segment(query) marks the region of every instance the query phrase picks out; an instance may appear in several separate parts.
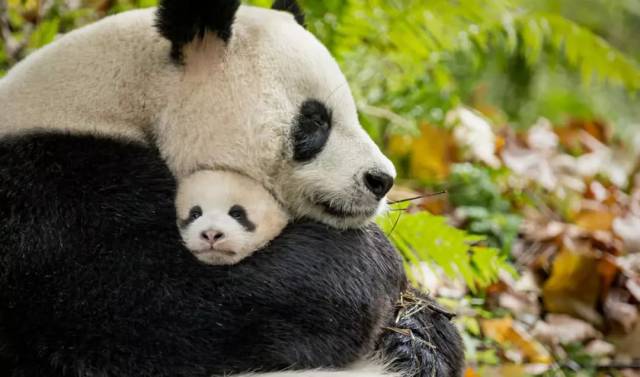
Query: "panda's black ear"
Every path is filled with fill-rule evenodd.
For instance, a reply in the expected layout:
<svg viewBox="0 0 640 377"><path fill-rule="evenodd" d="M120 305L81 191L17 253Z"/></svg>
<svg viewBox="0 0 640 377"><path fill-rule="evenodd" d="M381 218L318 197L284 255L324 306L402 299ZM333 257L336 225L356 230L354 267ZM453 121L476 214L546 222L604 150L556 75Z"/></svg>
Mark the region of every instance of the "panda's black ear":
<svg viewBox="0 0 640 377"><path fill-rule="evenodd" d="M296 0L275 0L271 8L275 10L285 11L291 13L295 18L298 23L304 27L305 25L305 17L303 12Z"/></svg>
<svg viewBox="0 0 640 377"><path fill-rule="evenodd" d="M156 27L159 32L172 43L172 57L179 60L182 55L182 47L197 38L203 38L207 32L215 33L226 42L231 36L234 17L240 5L240 0L160 0L156 16Z"/></svg>

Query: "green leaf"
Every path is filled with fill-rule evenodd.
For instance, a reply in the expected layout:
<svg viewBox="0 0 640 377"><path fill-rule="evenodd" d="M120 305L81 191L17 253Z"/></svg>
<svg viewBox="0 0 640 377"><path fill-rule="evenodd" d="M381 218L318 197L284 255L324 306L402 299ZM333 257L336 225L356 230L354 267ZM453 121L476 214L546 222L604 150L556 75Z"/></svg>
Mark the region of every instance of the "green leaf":
<svg viewBox="0 0 640 377"><path fill-rule="evenodd" d="M451 278L461 278L472 292L477 292L479 288L483 288L497 280L499 271L503 269L513 271L512 267L501 257L498 249L489 247L471 246L485 238L481 236L472 235L448 225L444 217L431 215L427 212L408 214L394 211L391 215L385 215L378 218L378 223L404 257L409 266L416 265L425 262L437 265Z"/></svg>
<svg viewBox="0 0 640 377"><path fill-rule="evenodd" d="M58 18L55 18L50 20L46 20L40 23L34 31L30 38L29 45L30 48L35 49L39 48L53 41L59 31L60 21Z"/></svg>

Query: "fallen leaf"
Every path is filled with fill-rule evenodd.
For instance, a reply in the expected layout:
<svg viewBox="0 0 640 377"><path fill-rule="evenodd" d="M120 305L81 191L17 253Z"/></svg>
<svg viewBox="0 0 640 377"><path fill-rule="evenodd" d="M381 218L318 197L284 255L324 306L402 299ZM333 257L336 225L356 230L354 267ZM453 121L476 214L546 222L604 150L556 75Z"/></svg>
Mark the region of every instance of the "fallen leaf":
<svg viewBox="0 0 640 377"><path fill-rule="evenodd" d="M603 211L583 211L578 213L574 221L577 226L583 229L588 231L607 230L611 230L613 221L615 217L612 213Z"/></svg>
<svg viewBox="0 0 640 377"><path fill-rule="evenodd" d="M604 312L608 319L621 325L624 332L630 332L633 327L635 326L638 321L639 312L636 306L628 303L626 297L624 297L629 295L619 289L617 290L613 290L606 298L604 305Z"/></svg>
<svg viewBox="0 0 640 377"><path fill-rule="evenodd" d="M445 122L448 126L453 127L453 136L465 159L483 162L488 165L495 168L501 165L499 159L495 156L496 146L496 140L495 135L488 121L479 114L467 108L462 107L458 107L447 114Z"/></svg>
<svg viewBox="0 0 640 377"><path fill-rule="evenodd" d="M627 252L636 252L640 251L640 217L629 213L627 216L615 218L612 223L612 227L615 234L623 240Z"/></svg>
<svg viewBox="0 0 640 377"><path fill-rule="evenodd" d="M590 339L601 337L601 334L590 324L582 320L561 314L549 314L545 319L537 322L531 332L535 338L547 344L554 345L564 345L572 343L582 343Z"/></svg>
<svg viewBox="0 0 640 377"><path fill-rule="evenodd" d="M612 355L615 353L615 346L612 344L600 339L595 339L587 344L585 348L585 352L591 356L599 358Z"/></svg>
<svg viewBox="0 0 640 377"><path fill-rule="evenodd" d="M628 281L624 284L630 293L635 299L636 301L640 302L640 279L636 279L631 278L626 280Z"/></svg>
<svg viewBox="0 0 640 377"><path fill-rule="evenodd" d="M444 128L425 123L420 127L421 133L420 137L414 140L411 146L410 159L410 176L423 180L436 181L444 180L449 175L449 167L454 161L454 157L452 151L454 148L452 138L449 132Z"/></svg>
<svg viewBox="0 0 640 377"><path fill-rule="evenodd" d="M480 377L480 375L476 373L474 369L470 367L469 367L465 370L464 375L464 377Z"/></svg>
<svg viewBox="0 0 640 377"><path fill-rule="evenodd" d="M509 344L517 348L525 357L529 361L535 363L549 364L552 360L550 355L547 350L523 329L518 326L510 317L496 319L489 319L481 321L481 328L485 336L494 340L499 343Z"/></svg>
<svg viewBox="0 0 640 377"><path fill-rule="evenodd" d="M543 300L545 308L552 313L562 313L581 318L595 324L601 324L602 318L595 309L600 294L600 281L598 277L598 267L596 259L563 248L558 254L553 262L551 276L543 285Z"/></svg>

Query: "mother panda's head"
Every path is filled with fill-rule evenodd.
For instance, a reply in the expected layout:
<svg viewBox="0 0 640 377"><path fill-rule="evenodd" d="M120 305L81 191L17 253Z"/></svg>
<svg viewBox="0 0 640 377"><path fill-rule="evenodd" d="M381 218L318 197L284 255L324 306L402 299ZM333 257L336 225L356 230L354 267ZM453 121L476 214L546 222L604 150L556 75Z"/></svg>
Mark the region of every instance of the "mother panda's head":
<svg viewBox="0 0 640 377"><path fill-rule="evenodd" d="M363 224L380 210L396 174L393 165L381 152L360 126L355 104L346 81L337 64L325 47L302 26L303 18L295 1L276 1L272 9L246 7L233 0L201 1L166 0L161 2L156 22L159 32L172 43L169 54L175 70L180 73L178 80L163 83L172 88L169 101L158 122L155 134L160 149L178 177L202 168L238 170L263 183L295 217L309 217L337 227L355 227Z"/></svg>

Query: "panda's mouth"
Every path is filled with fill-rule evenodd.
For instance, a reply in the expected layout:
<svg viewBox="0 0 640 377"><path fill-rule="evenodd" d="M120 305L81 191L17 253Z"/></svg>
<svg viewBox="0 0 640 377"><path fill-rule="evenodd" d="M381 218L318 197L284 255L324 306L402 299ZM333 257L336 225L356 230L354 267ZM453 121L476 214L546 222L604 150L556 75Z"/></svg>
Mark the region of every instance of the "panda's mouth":
<svg viewBox="0 0 640 377"><path fill-rule="evenodd" d="M323 201L315 201L316 205L322 208L323 212L329 215L340 218L368 218L373 217L376 213L377 208L354 208L353 205L344 203L339 203L335 201Z"/></svg>

